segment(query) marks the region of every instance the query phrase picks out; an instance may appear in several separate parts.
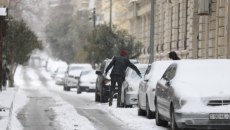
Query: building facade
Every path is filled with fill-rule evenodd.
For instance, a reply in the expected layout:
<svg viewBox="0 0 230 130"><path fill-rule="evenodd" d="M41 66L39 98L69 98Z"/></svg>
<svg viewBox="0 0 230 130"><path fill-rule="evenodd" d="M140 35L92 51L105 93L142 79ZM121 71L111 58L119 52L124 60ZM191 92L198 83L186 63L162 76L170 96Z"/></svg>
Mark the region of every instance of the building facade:
<svg viewBox="0 0 230 130"><path fill-rule="evenodd" d="M129 30L130 35L131 35L135 36L138 41L142 42L143 46L142 50L141 51L142 53L139 59L141 63L148 63L149 59L149 55L150 47L149 49L150 39L150 23L151 19L150 15L151 9L151 1L149 0L139 0L137 1L130 1L127 5L129 12L127 15L127 18L130 23Z"/></svg>
<svg viewBox="0 0 230 130"><path fill-rule="evenodd" d="M168 52L175 51L181 59L230 59L230 27L229 29L230 21L230 0L155 0L155 8L154 43L154 60L168 60ZM141 63L148 63L149 55L150 24L151 0L137 0L129 3L127 7L129 9L129 13L127 17L130 23L129 33L136 36L138 40L142 42L144 46L142 50L142 54L139 58ZM203 1L209 9L209 13L204 15L198 11L203 9L201 2Z"/></svg>
<svg viewBox="0 0 230 130"><path fill-rule="evenodd" d="M2 6L8 7L9 3L9 0L0 0L0 6L1 6L4 7Z"/></svg>
<svg viewBox="0 0 230 130"><path fill-rule="evenodd" d="M110 3L110 0L95 0L96 15L96 19L98 24L103 23L110 23L110 4L112 7L112 24L116 25L120 28L128 30L129 26L129 23L127 19L128 8L127 10L126 6L129 1L130 0L112 0L112 3Z"/></svg>

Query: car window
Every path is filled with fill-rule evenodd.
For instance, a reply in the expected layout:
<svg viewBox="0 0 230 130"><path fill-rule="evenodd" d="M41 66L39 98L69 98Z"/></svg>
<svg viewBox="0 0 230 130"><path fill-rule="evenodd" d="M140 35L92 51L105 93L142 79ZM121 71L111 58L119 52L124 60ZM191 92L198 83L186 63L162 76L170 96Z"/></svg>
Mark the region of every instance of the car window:
<svg viewBox="0 0 230 130"><path fill-rule="evenodd" d="M149 74L149 73L151 69L151 65L148 65L148 67L145 72L145 75Z"/></svg>
<svg viewBox="0 0 230 130"><path fill-rule="evenodd" d="M86 75L90 73L92 71L85 71L81 74L84 75Z"/></svg>
<svg viewBox="0 0 230 130"><path fill-rule="evenodd" d="M168 73L168 77L170 80L174 78L175 77L176 69L178 67L174 66L170 69L169 75Z"/></svg>
<svg viewBox="0 0 230 130"><path fill-rule="evenodd" d="M131 74L130 75L131 78L139 78L139 77L136 72L137 71L132 70ZM142 75L143 75L146 70L146 68L138 68Z"/></svg>
<svg viewBox="0 0 230 130"><path fill-rule="evenodd" d="M166 70L162 77L162 78L167 79L168 76L172 67L174 66L172 65L170 65Z"/></svg>
<svg viewBox="0 0 230 130"><path fill-rule="evenodd" d="M69 71L70 69L70 71L75 70L84 69L84 67L75 66L71 66L73 67L70 67Z"/></svg>

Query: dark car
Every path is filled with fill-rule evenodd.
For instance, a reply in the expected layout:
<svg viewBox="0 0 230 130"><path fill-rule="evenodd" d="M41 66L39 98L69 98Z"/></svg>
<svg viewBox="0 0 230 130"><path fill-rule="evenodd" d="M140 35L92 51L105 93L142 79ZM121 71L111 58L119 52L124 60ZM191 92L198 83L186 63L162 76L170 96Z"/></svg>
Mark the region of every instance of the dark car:
<svg viewBox="0 0 230 130"><path fill-rule="evenodd" d="M107 75L103 75L103 74L105 71L105 70L109 64L112 60L113 59L106 59L106 61L105 59L101 65L100 70L96 71L96 73L98 76L96 81L95 96L95 101L96 101L104 103L102 102L108 102L109 93L111 84L110 79L110 74L112 69L111 68ZM134 64L138 64L139 62L139 61L135 59L131 59L130 62ZM118 89L116 85L115 89L115 93L114 96L118 95L117 94Z"/></svg>

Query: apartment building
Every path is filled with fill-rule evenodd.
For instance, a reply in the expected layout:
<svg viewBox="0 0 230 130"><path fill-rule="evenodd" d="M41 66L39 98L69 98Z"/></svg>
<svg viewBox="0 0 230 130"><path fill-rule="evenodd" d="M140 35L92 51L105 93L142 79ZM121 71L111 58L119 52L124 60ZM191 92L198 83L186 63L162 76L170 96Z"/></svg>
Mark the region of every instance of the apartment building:
<svg viewBox="0 0 230 130"><path fill-rule="evenodd" d="M229 29L230 21L230 0L155 0L155 19L154 46L154 60L168 60L168 52L172 51L176 51L181 59L221 59L230 58L230 27ZM129 33L137 37L144 45L142 50L142 54L139 58L142 63L148 63L149 55L150 24L151 0L139 0L135 1L129 2L127 7L129 11L127 18L130 22ZM201 11L206 10L206 13Z"/></svg>
<svg viewBox="0 0 230 130"><path fill-rule="evenodd" d="M2 6L8 7L9 1L10 0L0 0L0 7L4 7Z"/></svg>
<svg viewBox="0 0 230 130"><path fill-rule="evenodd" d="M128 8L127 10L126 6L129 1L130 0L112 0L112 4L110 0L95 0L96 16L97 23L109 23L110 21L110 7L112 7L112 24L114 24L123 29L127 29L127 31L129 27L129 23L127 19Z"/></svg>

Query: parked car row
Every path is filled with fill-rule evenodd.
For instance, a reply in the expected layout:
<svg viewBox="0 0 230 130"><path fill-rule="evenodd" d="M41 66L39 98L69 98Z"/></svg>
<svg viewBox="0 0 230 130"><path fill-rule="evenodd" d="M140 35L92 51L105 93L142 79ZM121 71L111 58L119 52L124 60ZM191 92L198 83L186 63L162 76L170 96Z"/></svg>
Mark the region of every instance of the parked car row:
<svg viewBox="0 0 230 130"><path fill-rule="evenodd" d="M172 130L175 130L191 128L214 129L230 129L230 79L229 81L230 73L230 60L222 60L181 60L175 61L171 60L167 61L154 61L151 65L145 64L141 64L136 60L131 60L132 63L135 64L140 71L144 79L140 79L136 72L129 68L126 71L126 76L122 86L121 102L123 107L132 107L137 104L138 110L137 112L139 116L145 116L149 119L155 118L156 125L161 126L168 126L169 122L170 122ZM83 91L95 91L95 101L100 102L108 102L108 96L110 88L110 75L111 71L106 75L104 75L105 70L111 61L111 59L107 59L103 61L100 70L94 71L90 65L82 64L70 64L67 69L59 68L57 72L55 80L57 84L64 84L64 90L70 91L70 88L77 87L80 94ZM65 75L63 78L63 82L60 81L59 75Z"/></svg>
<svg viewBox="0 0 230 130"><path fill-rule="evenodd" d="M230 129L230 87L230 79L229 81L230 73L230 60L179 60L177 61L157 61L151 64L146 71L144 78L141 82L139 86L138 95L138 115L145 115L149 118L155 118L156 125L161 126L168 126L169 121L171 125L171 130L188 129L186 128L199 129Z"/></svg>

